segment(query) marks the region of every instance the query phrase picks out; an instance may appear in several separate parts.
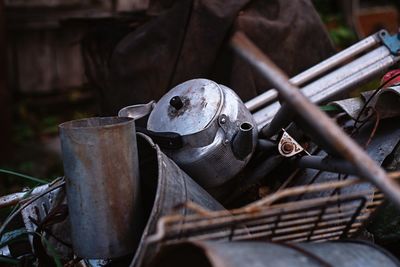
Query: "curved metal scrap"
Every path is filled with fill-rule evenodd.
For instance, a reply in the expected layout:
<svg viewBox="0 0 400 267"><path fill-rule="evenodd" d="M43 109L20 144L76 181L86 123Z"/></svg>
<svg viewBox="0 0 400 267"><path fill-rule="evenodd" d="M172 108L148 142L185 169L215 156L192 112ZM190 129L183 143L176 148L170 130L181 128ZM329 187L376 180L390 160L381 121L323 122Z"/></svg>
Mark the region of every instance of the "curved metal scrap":
<svg viewBox="0 0 400 267"><path fill-rule="evenodd" d="M359 115L367 101L369 102L367 108L368 107L372 107L376 112L378 112L381 119L393 117L400 115L400 85L387 88L381 90L369 101L368 100L375 91L370 91L362 93L361 97L347 99L336 101L331 102L331 104L339 107L345 112L353 119L356 120Z"/></svg>
<svg viewBox="0 0 400 267"><path fill-rule="evenodd" d="M172 217L177 219L179 224L185 223L186 217L193 213L208 210L216 211L217 210L225 210L223 206L220 204L198 185L170 159L166 156L154 142L148 136L138 133L137 135L141 177L143 185L143 190L147 194L143 196L144 200L145 212L147 218L147 222L140 241L139 246L135 253L134 258L130 266L140 266L153 257L159 248L160 244L148 243L148 237L156 233L156 227L158 220L162 217L175 211L178 213ZM182 205L189 201L193 201L200 208L195 211Z"/></svg>
<svg viewBox="0 0 400 267"><path fill-rule="evenodd" d="M177 267L186 266L235 267L240 267L244 266L249 267L286 266L311 267L331 267L335 266L348 267L364 267L362 266L378 267L382 266L393 267L399 266L399 261L383 249L370 243L357 241L348 241L346 242L328 242L321 244L289 244L262 242L186 242L167 247L162 250L153 262L152 267L167 266L173 266Z"/></svg>

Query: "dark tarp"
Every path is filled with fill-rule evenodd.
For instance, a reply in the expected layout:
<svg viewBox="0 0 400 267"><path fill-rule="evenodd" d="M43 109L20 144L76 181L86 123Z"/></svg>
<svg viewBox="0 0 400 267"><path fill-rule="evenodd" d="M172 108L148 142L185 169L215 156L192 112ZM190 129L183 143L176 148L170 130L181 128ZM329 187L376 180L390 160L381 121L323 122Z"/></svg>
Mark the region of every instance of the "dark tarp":
<svg viewBox="0 0 400 267"><path fill-rule="evenodd" d="M151 3L150 11L159 10L157 15L125 35L116 42L111 42L106 35L100 38L86 38L83 48L88 79L99 91L102 115L115 115L119 109L125 106L138 103L145 103L153 99L157 100L166 92L177 84L193 78L208 78L233 88L245 102L271 87L227 46L228 41L233 31L242 31L290 76L294 75L323 60L334 52L332 45L318 15L309 0L229 0L196 0L166 1L158 0Z"/></svg>

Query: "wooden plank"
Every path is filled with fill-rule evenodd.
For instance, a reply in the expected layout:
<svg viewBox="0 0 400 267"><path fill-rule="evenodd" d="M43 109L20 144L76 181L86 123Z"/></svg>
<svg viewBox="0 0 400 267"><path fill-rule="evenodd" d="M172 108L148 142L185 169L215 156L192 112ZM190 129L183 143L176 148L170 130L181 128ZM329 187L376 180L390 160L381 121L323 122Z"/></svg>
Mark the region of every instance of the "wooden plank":
<svg viewBox="0 0 400 267"><path fill-rule="evenodd" d="M134 11L145 10L148 8L149 4L149 0L119 0L117 1L116 10L118 12L129 12Z"/></svg>
<svg viewBox="0 0 400 267"><path fill-rule="evenodd" d="M6 42L4 12L5 14L4 4L3 0L0 0L0 123L1 127L0 136L0 164L2 165L6 159L10 158L12 151L12 113L11 104L10 93L7 86L6 49Z"/></svg>
<svg viewBox="0 0 400 267"><path fill-rule="evenodd" d="M23 8L30 7L72 7L77 6L88 5L90 1L88 0L5 0L5 2L6 6L11 7L25 7Z"/></svg>
<svg viewBox="0 0 400 267"><path fill-rule="evenodd" d="M26 93L37 93L61 90L73 87L79 87L85 82L85 78L80 47L80 41L84 32L76 28L65 28L61 27L56 29L30 30L22 30L14 31L10 37L14 43L13 49L16 56L16 70L18 73L18 81L13 81L13 85L21 92Z"/></svg>

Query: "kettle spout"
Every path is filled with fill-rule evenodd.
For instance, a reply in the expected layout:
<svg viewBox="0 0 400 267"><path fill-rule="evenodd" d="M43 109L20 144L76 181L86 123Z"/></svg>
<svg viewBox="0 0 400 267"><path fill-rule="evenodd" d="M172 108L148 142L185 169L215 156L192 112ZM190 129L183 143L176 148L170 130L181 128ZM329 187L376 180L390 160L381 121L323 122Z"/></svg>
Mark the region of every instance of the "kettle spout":
<svg viewBox="0 0 400 267"><path fill-rule="evenodd" d="M244 160L253 150L254 145L253 142L253 133L254 127L252 123L248 122L244 122L240 125L238 133L237 133L234 137L232 141L232 150L236 158L240 160Z"/></svg>

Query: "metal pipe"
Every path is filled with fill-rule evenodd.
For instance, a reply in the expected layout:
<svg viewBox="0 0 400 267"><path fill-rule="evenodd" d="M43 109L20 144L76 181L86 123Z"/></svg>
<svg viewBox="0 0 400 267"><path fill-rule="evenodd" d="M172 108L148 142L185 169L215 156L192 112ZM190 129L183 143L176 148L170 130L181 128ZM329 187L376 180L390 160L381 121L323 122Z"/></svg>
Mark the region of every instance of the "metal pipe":
<svg viewBox="0 0 400 267"><path fill-rule="evenodd" d="M381 42L379 37L379 33L376 33L356 43L344 50L334 55L318 64L303 72L292 78L295 83L300 85L314 78L319 76L329 70L351 59L355 56L359 55L359 54L368 50Z"/></svg>
<svg viewBox="0 0 400 267"><path fill-rule="evenodd" d="M302 156L297 162L298 166L302 168L307 168L314 169L331 172L346 174L357 174L357 172L352 165L348 162L338 159L330 158L322 156Z"/></svg>
<svg viewBox="0 0 400 267"><path fill-rule="evenodd" d="M327 87L317 89L314 85L311 87L305 87L302 91L306 97L310 98L311 102L315 103L319 103L327 100L349 88L353 88L358 85L367 81L371 78L377 75L396 63L400 61L400 57L396 57L389 55L361 69L359 69L350 76L345 79L341 80L337 78L336 82ZM276 102L260 110L253 114L256 123L259 130L271 121L280 108L280 104ZM319 85L323 86L323 82ZM326 77L322 77L321 80L325 78ZM312 84L308 85L311 86Z"/></svg>
<svg viewBox="0 0 400 267"><path fill-rule="evenodd" d="M261 131L262 136L266 138L270 138L271 137L281 130L282 128L286 128L290 123L293 119L293 114L294 116L292 109L287 104L283 104L271 121L269 124L264 127Z"/></svg>
<svg viewBox="0 0 400 267"><path fill-rule="evenodd" d="M336 95L341 93L347 89L354 88L359 85L368 81L372 78L377 76L377 75L381 74L391 66L399 62L400 57L395 57L390 55L372 64L364 69L360 70L350 77L344 80L340 80L336 83L331 86L332 87L327 88L322 92L309 97L312 102L319 103L331 99ZM305 95L307 96L309 92L305 91Z"/></svg>
<svg viewBox="0 0 400 267"><path fill-rule="evenodd" d="M355 56L371 48L380 42L380 40L377 33L376 33L360 41L346 49L338 53L316 65L301 73L291 78L290 81L293 84L298 86L302 85L310 80L319 76L329 70L345 62ZM250 100L245 103L246 107L252 112L263 107L268 104L276 100L278 95L276 89L271 89L256 97Z"/></svg>
<svg viewBox="0 0 400 267"><path fill-rule="evenodd" d="M91 118L67 122L59 125L66 184L66 188L71 226L71 234L74 251L78 256L85 258L115 258L133 253L138 245L141 233L143 217L141 213L139 173L135 126L133 118L107 117L101 118Z"/></svg>
<svg viewBox="0 0 400 267"><path fill-rule="evenodd" d="M375 163L365 152L365 151L348 136L324 113L316 106L311 103L299 90L296 86L290 84L287 77L273 62L242 33L236 33L231 41L234 49L247 61L276 87L282 97L293 109L300 116L312 126L317 134L333 147L347 160L351 162L361 176L375 185L399 208L400 208L400 186L394 181L389 178L384 170Z"/></svg>
<svg viewBox="0 0 400 267"><path fill-rule="evenodd" d="M274 151L276 152L278 151L277 146L277 144L269 140L263 139L258 139L257 144L256 150L257 148L257 150L265 152L267 154L273 153Z"/></svg>
<svg viewBox="0 0 400 267"><path fill-rule="evenodd" d="M302 92L307 96L311 96L315 95L337 83L339 81L345 80L347 78L359 72L364 70L365 68L374 64L382 59L387 57L391 55L390 51L384 46L380 46L382 47L377 48L363 56L357 59L326 75L312 83L302 88Z"/></svg>
<svg viewBox="0 0 400 267"><path fill-rule="evenodd" d="M244 122L240 124L238 133L235 135L232 141L232 150L234 154L237 159L244 160L253 150L254 145L253 136L254 127L252 123L248 122Z"/></svg>

